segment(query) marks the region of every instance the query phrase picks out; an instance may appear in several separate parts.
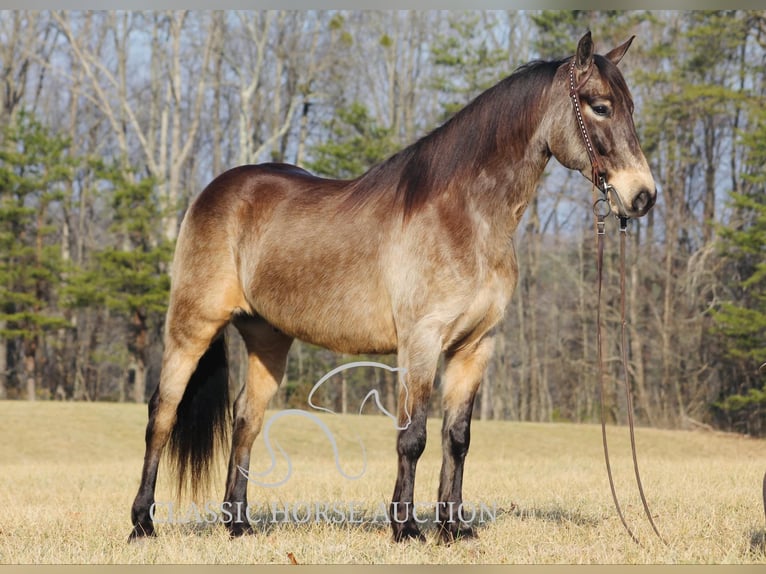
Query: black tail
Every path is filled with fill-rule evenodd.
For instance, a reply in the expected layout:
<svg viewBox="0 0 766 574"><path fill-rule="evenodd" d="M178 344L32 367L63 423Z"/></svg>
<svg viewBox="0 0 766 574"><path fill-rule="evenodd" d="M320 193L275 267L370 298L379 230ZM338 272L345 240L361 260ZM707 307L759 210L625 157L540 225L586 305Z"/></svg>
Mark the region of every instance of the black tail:
<svg viewBox="0 0 766 574"><path fill-rule="evenodd" d="M199 361L196 369L190 379L182 399L177 408L177 419L170 438L168 452L171 463L175 468L178 480L178 492L180 496L188 488L193 498L197 498L208 485L211 464L216 447L226 448L230 423L228 365L225 338L219 335L211 344Z"/></svg>

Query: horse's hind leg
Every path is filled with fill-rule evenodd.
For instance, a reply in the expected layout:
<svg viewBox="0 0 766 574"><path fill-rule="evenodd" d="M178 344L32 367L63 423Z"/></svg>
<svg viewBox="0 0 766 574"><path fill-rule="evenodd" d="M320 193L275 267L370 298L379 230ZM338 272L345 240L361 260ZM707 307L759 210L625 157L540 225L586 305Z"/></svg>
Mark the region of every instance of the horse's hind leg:
<svg viewBox="0 0 766 574"><path fill-rule="evenodd" d="M155 534L151 515L160 457L175 424L176 412L190 378L197 366L198 362L222 325L200 324L195 337L182 343L166 341L160 383L152 397L149 404L149 419L146 430L146 450L139 489L131 510L133 529L130 540Z"/></svg>
<svg viewBox="0 0 766 574"><path fill-rule="evenodd" d="M247 379L234 404L234 430L232 440L232 447L228 469L224 505L231 519L226 524L232 536L238 536L251 532L252 528L247 519L247 479L245 474L249 469L250 456L253 443L263 424L264 411L277 390L285 370L287 355L292 342L292 338L278 331L263 319L244 315L235 317L234 323L244 339L248 354Z"/></svg>
<svg viewBox="0 0 766 574"><path fill-rule="evenodd" d="M149 402L149 418L145 434L146 449L139 489L131 509L131 516L133 527L129 540L155 535L152 512L158 468L161 455L176 422L177 408L183 397L190 379L202 361L203 354L209 361L222 358L208 352L223 341L217 341L211 348L211 343L229 320L231 312L217 296L204 302L190 296L195 291L176 289L171 298L165 329L165 344L159 385Z"/></svg>
<svg viewBox="0 0 766 574"><path fill-rule="evenodd" d="M490 337L486 337L475 344L448 354L444 378L443 395L444 416L442 430L443 461L441 471L438 495L437 520L440 526L440 536L443 542L451 542L462 536L473 536L474 532L470 525L464 524L462 509L462 484L464 461L469 448L471 416L475 397L487 363L492 353L494 340Z"/></svg>

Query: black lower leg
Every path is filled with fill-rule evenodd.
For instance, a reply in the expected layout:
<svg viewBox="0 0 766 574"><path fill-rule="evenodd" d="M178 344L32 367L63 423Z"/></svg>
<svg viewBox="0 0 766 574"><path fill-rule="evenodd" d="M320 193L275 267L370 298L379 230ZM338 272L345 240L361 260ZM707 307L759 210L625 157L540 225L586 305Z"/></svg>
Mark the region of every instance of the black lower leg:
<svg viewBox="0 0 766 574"><path fill-rule="evenodd" d="M131 520L133 525L133 529L129 537L129 541L148 536L154 536L155 533L152 515L154 503L154 490L155 490L158 460L154 460L146 464L143 471L142 476L141 486L131 508Z"/></svg>
<svg viewBox="0 0 766 574"><path fill-rule="evenodd" d="M443 456L443 462L440 475L439 498L436 520L439 525L440 537L445 542L451 542L458 538L475 535L474 529L463 521L462 503L462 483L465 458L467 454L470 442L470 428L473 398L468 403L454 411L445 413L442 430Z"/></svg>
<svg viewBox="0 0 766 574"><path fill-rule="evenodd" d="M154 536L155 534L152 516L154 497L159 461L159 453L153 452L151 447L154 433L154 423L159 401L159 388L153 393L148 406L149 414L145 437L146 447L146 452L139 489L131 509L131 521L133 528L128 540L131 541L148 536Z"/></svg>
<svg viewBox="0 0 766 574"><path fill-rule="evenodd" d="M410 426L399 432L397 444L398 460L398 473L390 510L390 518L393 531L393 539L397 542L410 538L425 540L417 524L414 508L414 484L417 462L425 447L426 441L426 415L427 405L422 405L412 414Z"/></svg>
<svg viewBox="0 0 766 574"><path fill-rule="evenodd" d="M232 537L237 537L253 533L252 527L247 517L248 510L247 491L247 478L240 469L246 472L249 470L249 454L245 453L238 457L232 452L228 470L227 489L224 501L223 521Z"/></svg>
<svg viewBox="0 0 766 574"><path fill-rule="evenodd" d="M249 469L250 459L250 450L254 440L247 405L247 387L244 386L234 405L234 426L232 440L232 447L227 475L226 490L224 501L223 521L232 537L236 537L254 533L247 517L247 487L248 483L246 473Z"/></svg>

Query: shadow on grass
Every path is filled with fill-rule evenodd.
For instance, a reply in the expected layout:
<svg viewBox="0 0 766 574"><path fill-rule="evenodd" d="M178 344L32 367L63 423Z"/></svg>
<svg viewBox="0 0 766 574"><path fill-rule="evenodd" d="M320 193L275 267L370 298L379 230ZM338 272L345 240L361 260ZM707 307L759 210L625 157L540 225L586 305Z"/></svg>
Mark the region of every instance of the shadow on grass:
<svg viewBox="0 0 766 574"><path fill-rule="evenodd" d="M267 535L281 531L307 530L313 528L326 528L376 533L391 533L391 525L384 505L374 510L362 507L342 507L329 510L305 504L300 509L289 511L260 508L248 512L248 518L254 535ZM481 532L495 524L508 519L531 520L540 520L561 524L571 523L578 526L597 527L601 520L562 508L541 509L537 508L525 509L512 504L507 507L484 506L467 508L461 516L463 524L472 527L475 534L481 537ZM193 521L158 525L163 530L170 528L176 535L209 536L223 531L223 522L207 520L201 522ZM417 522L422 533L428 538L438 539L440 525L437 521L436 508L416 508Z"/></svg>
<svg viewBox="0 0 766 574"><path fill-rule="evenodd" d="M514 505L507 512L510 516L523 520L540 520L560 524L571 523L578 526L597 527L602 521L596 517L583 515L578 512L558 507L546 509L534 508L520 508Z"/></svg>
<svg viewBox="0 0 766 574"><path fill-rule="evenodd" d="M752 556L761 558L766 557L766 531L762 530L751 530L749 533L749 551Z"/></svg>
<svg viewBox="0 0 766 574"><path fill-rule="evenodd" d="M364 509L360 512L336 512L332 515L310 516L303 515L275 518L272 512L264 511L249 514L251 526L256 534L267 534L281 530L294 530L315 527L329 528L341 530L345 529L364 532L392 534L392 529L386 506L379 506L376 510ZM471 526L477 535L503 515L509 513L504 509L482 506L467 510L463 516L463 524ZM440 525L437 521L436 509L432 508L416 509L418 527L427 538L438 538Z"/></svg>

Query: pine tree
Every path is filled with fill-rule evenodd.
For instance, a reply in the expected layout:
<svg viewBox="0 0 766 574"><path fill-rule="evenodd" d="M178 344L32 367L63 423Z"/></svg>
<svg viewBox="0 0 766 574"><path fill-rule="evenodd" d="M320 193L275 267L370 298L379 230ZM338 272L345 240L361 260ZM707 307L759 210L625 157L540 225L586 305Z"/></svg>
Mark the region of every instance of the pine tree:
<svg viewBox="0 0 766 574"><path fill-rule="evenodd" d="M449 28L447 33L439 36L435 40L433 50L433 60L436 71L432 84L433 88L444 95L442 120L446 119L462 108L481 92L491 87L504 76L508 75L509 63L508 53L490 42L487 34L488 30L495 22L484 22L480 16L473 14L451 13L449 17Z"/></svg>
<svg viewBox="0 0 766 574"><path fill-rule="evenodd" d="M395 139L392 130L378 124L370 115L366 107L358 102L354 102L347 108L338 111L337 119L329 120L326 125L331 135L327 141L316 146L312 153L314 160L307 163L309 169L322 176L338 178L350 178L358 176L375 164L383 160L397 149Z"/></svg>
<svg viewBox="0 0 766 574"><path fill-rule="evenodd" d="M537 39L533 44L540 58L545 59L561 58L566 55L574 53L579 39L589 27L589 11L577 10L543 10L531 16L532 21L538 30Z"/></svg>
<svg viewBox="0 0 766 574"><path fill-rule="evenodd" d="M742 142L748 149L747 171L743 176L743 191L731 193L731 204L734 214L729 225L720 229L721 254L724 259L723 272L727 278L729 294L713 312L717 332L720 336L728 361L723 370L731 380L724 389L724 396L713 405L715 411L725 416L731 426L749 433L763 435L766 431L766 367L758 368L766 362L766 174L762 171L766 160L766 113L760 101L755 101L757 126L742 135Z"/></svg>
<svg viewBox="0 0 766 574"><path fill-rule="evenodd" d="M6 353L7 369L16 375L19 389L26 387L27 399L36 398L45 333L67 325L57 307L57 298L62 269L62 260L55 222L52 215L53 207L61 198L63 183L72 177L74 163L67 153L69 141L52 134L29 114L21 112L4 134L4 145L0 152L0 341L0 352Z"/></svg>
<svg viewBox="0 0 766 574"><path fill-rule="evenodd" d="M169 288L168 266L172 257L173 243L165 239L161 231L162 213L156 185L152 178L137 179L116 167L97 165L96 170L100 184L109 195L113 212L110 230L114 239L113 243L94 252L89 266L73 276L67 292L69 305L73 307L102 306L125 318L128 325L127 346L129 361L127 377L132 387L132 399L136 402L145 402L147 393L146 379L151 332L158 332L166 310ZM125 380L120 385L120 401L125 399Z"/></svg>

